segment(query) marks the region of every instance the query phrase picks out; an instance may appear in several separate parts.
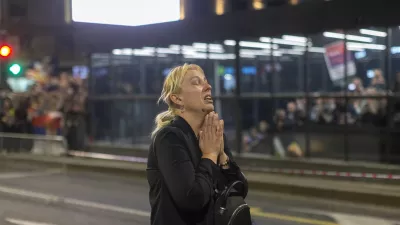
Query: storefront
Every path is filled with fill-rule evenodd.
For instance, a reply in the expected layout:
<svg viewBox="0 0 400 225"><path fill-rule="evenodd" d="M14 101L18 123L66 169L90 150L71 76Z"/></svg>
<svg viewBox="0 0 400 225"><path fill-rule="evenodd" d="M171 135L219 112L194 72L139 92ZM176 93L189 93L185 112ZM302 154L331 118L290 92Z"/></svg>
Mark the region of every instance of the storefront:
<svg viewBox="0 0 400 225"><path fill-rule="evenodd" d="M400 3L381 1L380 5L375 1L346 1L337 0L326 2L322 1L291 7L280 7L212 17L130 28L126 27L80 24L76 28L87 31L77 32L77 42L90 54L90 111L92 116L91 129L95 144L127 145L148 144L155 115L166 107L156 104L165 77L171 68L182 63L195 63L203 68L210 83L216 100L216 109L225 121L227 134L235 151L270 154L282 157L309 157L380 161L395 157L396 141L390 137L395 136L397 104L395 83L399 82L400 62L400 29L396 9Z"/></svg>

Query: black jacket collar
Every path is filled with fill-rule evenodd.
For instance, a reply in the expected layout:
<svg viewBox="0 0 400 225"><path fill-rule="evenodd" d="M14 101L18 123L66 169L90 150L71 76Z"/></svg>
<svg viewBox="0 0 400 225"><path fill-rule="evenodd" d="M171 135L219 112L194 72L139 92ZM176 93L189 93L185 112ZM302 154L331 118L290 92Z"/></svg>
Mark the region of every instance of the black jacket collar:
<svg viewBox="0 0 400 225"><path fill-rule="evenodd" d="M172 124L173 126L181 129L185 134L189 134L195 138L197 139L197 137L193 130L186 120L183 118L179 116L176 116L172 122Z"/></svg>

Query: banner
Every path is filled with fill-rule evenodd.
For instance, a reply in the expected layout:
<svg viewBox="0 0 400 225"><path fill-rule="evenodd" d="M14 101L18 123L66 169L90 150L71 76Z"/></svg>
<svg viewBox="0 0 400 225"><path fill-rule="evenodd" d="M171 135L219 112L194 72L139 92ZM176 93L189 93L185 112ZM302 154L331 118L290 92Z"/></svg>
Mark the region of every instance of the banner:
<svg viewBox="0 0 400 225"><path fill-rule="evenodd" d="M344 69L344 53L345 55L344 41L339 41L325 46L325 55L324 53L325 59L330 77L333 82L337 82L342 80L345 78ZM350 51L347 51L347 73L348 77L350 77L356 75L356 66L352 56L351 57Z"/></svg>

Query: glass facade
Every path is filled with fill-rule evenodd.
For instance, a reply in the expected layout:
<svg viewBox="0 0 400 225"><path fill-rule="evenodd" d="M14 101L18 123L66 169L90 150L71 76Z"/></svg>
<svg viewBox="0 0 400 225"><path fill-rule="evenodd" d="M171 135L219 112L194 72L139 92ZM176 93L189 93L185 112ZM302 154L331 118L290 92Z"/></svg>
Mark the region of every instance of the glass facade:
<svg viewBox="0 0 400 225"><path fill-rule="evenodd" d="M216 109L222 116L225 122L226 133L233 149L244 154L265 154L281 158L292 157L299 158L306 157L350 160L387 161L399 161L400 147L396 136L400 126L399 88L400 76L400 27L383 28L377 27L369 27L364 29L344 30L332 30L307 36L297 35L283 35L275 37L262 37L237 41L231 40L218 41L213 43L194 43L187 45L174 45L157 48L150 46L139 49L116 49L108 54L91 54L90 101L92 136L95 143L119 145L149 144L149 136L153 128L155 115L165 109L165 105L156 105L165 77L171 68L182 63L195 63L202 67L213 88Z"/></svg>

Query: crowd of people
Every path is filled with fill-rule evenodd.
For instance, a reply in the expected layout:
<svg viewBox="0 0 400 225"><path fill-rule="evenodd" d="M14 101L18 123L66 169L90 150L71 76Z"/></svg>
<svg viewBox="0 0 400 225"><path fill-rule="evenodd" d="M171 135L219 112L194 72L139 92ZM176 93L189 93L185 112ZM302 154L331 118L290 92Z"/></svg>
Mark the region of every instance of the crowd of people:
<svg viewBox="0 0 400 225"><path fill-rule="evenodd" d="M61 135L65 136L71 148L74 143L76 138L70 135L76 136L70 131L80 127L86 121L82 118L86 111L87 87L86 80L74 77L70 73L64 72L56 74L44 73L42 67L41 70L33 69L28 71L26 77L34 81L30 87L24 92L3 91L3 97L1 113L1 131L7 133L21 133L41 135ZM6 149L13 146L3 146ZM6 141L2 142L7 145Z"/></svg>
<svg viewBox="0 0 400 225"><path fill-rule="evenodd" d="M385 80L380 70L375 70L375 75L372 79L368 87L364 87L362 80L358 78L354 78L349 86L348 95L356 98L332 97L320 97L314 98L307 107L307 101L303 98L288 102L285 109L277 109L272 119L268 122L264 120L251 128L243 135L244 150L249 152L262 140L266 138L268 133L273 132L278 133L302 127L306 120L310 123L322 125L333 125L338 126L347 124L355 127L359 126L386 127L388 122L395 125L400 123L400 100L395 98L391 98L392 103L388 104L386 84ZM389 94L400 94L400 73L398 73L393 88L390 89ZM287 151L294 151L296 156L301 156L304 154L296 147L291 146ZM339 95L344 93L338 93Z"/></svg>

